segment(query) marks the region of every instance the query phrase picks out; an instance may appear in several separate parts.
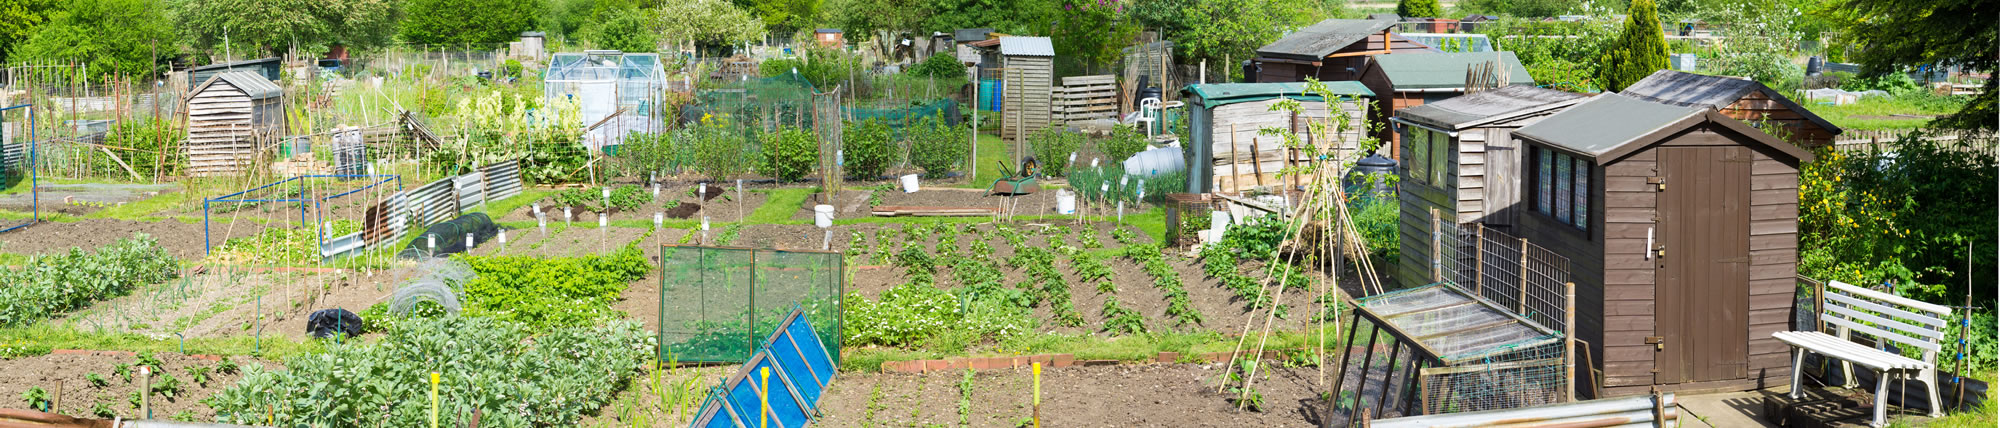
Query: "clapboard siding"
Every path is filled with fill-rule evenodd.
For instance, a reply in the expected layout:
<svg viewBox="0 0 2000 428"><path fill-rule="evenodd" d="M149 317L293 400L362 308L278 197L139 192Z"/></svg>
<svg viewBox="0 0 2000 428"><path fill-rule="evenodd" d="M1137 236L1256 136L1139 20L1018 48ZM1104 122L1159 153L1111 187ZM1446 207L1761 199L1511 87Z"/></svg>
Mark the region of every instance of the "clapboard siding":
<svg viewBox="0 0 2000 428"><path fill-rule="evenodd" d="M1279 171L1288 164L1283 141L1275 137L1261 134L1262 129L1299 129L1298 135L1302 140L1308 137L1305 131L1306 124L1327 119L1330 115L1326 102L1299 102L1301 110L1296 122L1287 114L1270 110L1279 100L1268 100L1230 104L1214 108L1212 112L1212 136L1209 144L1214 177L1214 191L1230 193L1242 192L1260 184L1273 185L1280 183ZM1346 154L1358 149L1362 126L1355 126L1353 130L1342 133L1339 138ZM1352 123L1360 123L1366 118L1359 102L1339 104ZM1295 155L1295 161L1311 160L1302 155Z"/></svg>
<svg viewBox="0 0 2000 428"><path fill-rule="evenodd" d="M1004 76L1003 121L1001 125L1002 138L1013 139L1032 134L1048 126L1052 121L1053 93L1053 62L1051 57L1023 56L1003 56L1002 65L1006 70Z"/></svg>
<svg viewBox="0 0 2000 428"><path fill-rule="evenodd" d="M261 147L273 141L284 131L285 119L282 94L263 93L254 95L219 75L194 90L186 99L187 123L186 149L189 159L189 174L196 176L232 175L246 172L255 162ZM262 79L252 74L251 79Z"/></svg>

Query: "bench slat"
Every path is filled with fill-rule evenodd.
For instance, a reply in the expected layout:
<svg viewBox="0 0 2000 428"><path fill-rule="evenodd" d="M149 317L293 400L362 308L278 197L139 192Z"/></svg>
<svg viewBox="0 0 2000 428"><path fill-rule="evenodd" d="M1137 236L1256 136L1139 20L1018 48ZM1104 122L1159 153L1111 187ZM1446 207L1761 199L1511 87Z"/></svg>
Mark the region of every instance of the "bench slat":
<svg viewBox="0 0 2000 428"><path fill-rule="evenodd" d="M1895 305L1908 307L1933 313L1943 316L1949 316L1951 312L1950 308L1867 289L1835 280L1826 284L1830 288Z"/></svg>
<svg viewBox="0 0 2000 428"><path fill-rule="evenodd" d="M1877 370L1918 370L1930 368L1932 364L1860 345L1818 332L1776 332L1771 336L1790 345L1818 353L1828 357L1847 361Z"/></svg>
<svg viewBox="0 0 2000 428"><path fill-rule="evenodd" d="M1940 328L1947 326L1947 321L1927 315L1915 313L1898 308L1852 297L1837 293L1827 293L1826 297L1830 300L1879 312L1923 323Z"/></svg>
<svg viewBox="0 0 2000 428"><path fill-rule="evenodd" d="M1828 313L1841 315L1853 320L1857 320L1869 322L1879 326L1891 327L1907 334L1898 334L1904 336L1920 336L1910 338L1914 340L1925 340L1929 342L1940 341L1944 334L1935 329L1928 329L1921 326L1887 318L1839 305L1830 305L1826 307Z"/></svg>
<svg viewBox="0 0 2000 428"><path fill-rule="evenodd" d="M1940 350L1941 346L1936 343L1917 340L1898 334L1893 333L1850 320L1838 318L1824 318L1823 321L1830 324L1834 324L1846 327L1850 329L1866 333L1881 339L1894 341L1934 352Z"/></svg>

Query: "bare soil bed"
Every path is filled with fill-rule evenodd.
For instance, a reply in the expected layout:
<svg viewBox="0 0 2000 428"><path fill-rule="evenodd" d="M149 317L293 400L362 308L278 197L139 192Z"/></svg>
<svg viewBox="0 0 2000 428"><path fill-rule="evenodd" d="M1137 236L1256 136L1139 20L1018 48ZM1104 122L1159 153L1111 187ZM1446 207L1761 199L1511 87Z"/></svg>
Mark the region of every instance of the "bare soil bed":
<svg viewBox="0 0 2000 428"><path fill-rule="evenodd" d="M144 287L129 295L97 303L85 310L62 317L59 321L73 328L88 331L122 331L157 337L172 337L176 333L189 337L222 337L260 334L279 336L297 340L309 337L305 330L306 320L312 312L324 309L341 308L358 313L377 303L387 302L398 285L423 273L425 268L413 262L401 262L396 269L370 271L338 270L329 272L266 270L255 268L214 268L202 274Z"/></svg>
<svg viewBox="0 0 2000 428"><path fill-rule="evenodd" d="M1268 367L1269 377L1260 374L1255 388L1263 395L1263 412L1239 411L1230 399L1235 396L1217 393L1213 383L1222 372L1222 364L1145 364L1044 369L1042 382L1043 404L1041 411L1043 426L1169 426L1173 427L1216 426L1317 426L1319 406L1316 368ZM1025 369L977 371L970 382L971 398L965 401L960 386L964 373L948 371L913 374L842 373L821 400L825 415L819 426L844 427L879 426L959 426L962 417L972 426L1018 426L1032 416L1032 373ZM961 414L961 405L969 407Z"/></svg>
<svg viewBox="0 0 2000 428"><path fill-rule="evenodd" d="M697 183L662 183L660 195L651 202L629 211L614 211L611 219L618 220L642 219L650 221L654 213L661 213L672 219L697 219L707 215L714 222L734 221L741 216L747 216L769 198L766 193L755 191L766 187L747 186L739 196L733 186L708 185L708 191L720 193L705 193L698 196L694 191ZM562 220L562 205L558 205L555 196L551 195L500 216L494 221L511 222L532 222L536 220L533 211L538 203L550 222L554 223ZM576 206L571 210L575 221L595 221L595 211ZM650 193L650 186L638 184ZM596 195L594 188L587 188Z"/></svg>
<svg viewBox="0 0 2000 428"><path fill-rule="evenodd" d="M201 260L205 255L203 227L201 223L186 223L174 220L164 220L145 222L103 219L87 219L74 222L45 222L0 235L0 252L24 254L40 254L65 252L71 249L93 250L132 236L136 233L144 233L153 237L173 256L185 261ZM264 223L244 220L231 223L219 221L213 224L210 236L217 245L223 242L225 237L238 237L254 235L268 228Z"/></svg>
<svg viewBox="0 0 2000 428"><path fill-rule="evenodd" d="M836 218L858 218L872 216L871 211L879 201L880 206L910 206L1011 209L1015 215L1055 215L1056 201L1054 190L1046 187L1041 192L1012 198L989 195L986 188L972 189L948 187L925 187L914 193L904 192L899 186L889 190L851 189L843 192L834 205L836 209ZM821 203L809 200L790 217L796 221L809 221L813 219L813 206ZM1113 214L1107 209L1105 215Z"/></svg>
<svg viewBox="0 0 2000 428"><path fill-rule="evenodd" d="M130 419L141 416L138 409L129 402L130 393L139 389L138 367L132 367L131 381L112 374L117 364L137 364L137 357L115 354L52 354L0 361L0 395L9 398L11 408L26 407L18 398L31 388L39 387L53 395L61 388L61 401L57 413L83 417L93 417L93 405L103 403L118 417ZM199 385L192 381L188 368L197 366L214 367L219 362L172 353L157 353L163 372L178 379L183 389L171 399L157 394L152 396L149 403L154 418L165 419L182 412L188 412L200 420L214 420L214 411L200 401L236 383L243 370L227 374L209 370L206 385ZM276 363L245 357L230 357L241 366L257 365L272 369L280 367ZM108 381L106 386L92 386L86 378L93 372ZM155 372L155 382L159 381L161 375Z"/></svg>

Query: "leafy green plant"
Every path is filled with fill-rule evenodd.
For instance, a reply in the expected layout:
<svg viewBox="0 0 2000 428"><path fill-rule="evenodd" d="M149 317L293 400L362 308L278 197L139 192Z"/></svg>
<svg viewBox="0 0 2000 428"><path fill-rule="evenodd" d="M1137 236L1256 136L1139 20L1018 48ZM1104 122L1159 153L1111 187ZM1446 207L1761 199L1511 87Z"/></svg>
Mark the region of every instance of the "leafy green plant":
<svg viewBox="0 0 2000 428"><path fill-rule="evenodd" d="M163 362L157 356L150 352L142 352L137 354L137 363L134 365L141 367L150 367L153 372L158 373L164 372L162 368Z"/></svg>
<svg viewBox="0 0 2000 428"><path fill-rule="evenodd" d="M17 269L0 269L0 298L0 326L21 326L31 324L59 314L83 308L98 300L125 295L138 286L163 282L178 276L179 262L151 237L142 233L91 252L72 247L67 253L34 256Z"/></svg>
<svg viewBox="0 0 2000 428"><path fill-rule="evenodd" d="M966 75L966 68L952 52L941 51L930 56L914 65L906 72L911 75L941 79L964 79Z"/></svg>
<svg viewBox="0 0 2000 428"><path fill-rule="evenodd" d="M814 170L819 156L816 139L811 131L790 127L783 127L765 139L762 150L763 163L761 173L781 181L797 181L804 178Z"/></svg>
<svg viewBox="0 0 2000 428"><path fill-rule="evenodd" d="M1111 163L1121 163L1149 147L1146 135L1135 126L1129 125L1116 125L1109 136L1095 142L1097 151L1105 156L1105 160Z"/></svg>
<svg viewBox="0 0 2000 428"><path fill-rule="evenodd" d="M523 323L538 330L556 327L589 325L613 314L610 303L616 301L619 291L631 282L642 278L652 265L634 244L629 244L613 254L555 258L549 259L525 256L456 256L470 266L477 276L463 285L467 303L464 308L470 314Z"/></svg>
<svg viewBox="0 0 2000 428"><path fill-rule="evenodd" d="M38 387L31 387L19 396L26 402L27 406L32 409L39 409L47 412L52 402L49 393L42 388Z"/></svg>
<svg viewBox="0 0 2000 428"><path fill-rule="evenodd" d="M1135 335L1146 333L1145 317L1136 311L1121 306L1116 296L1107 296L1102 311L1104 318L1104 331L1120 334Z"/></svg>
<svg viewBox="0 0 2000 428"><path fill-rule="evenodd" d="M174 400L183 388L180 380L168 373L160 372L159 375L160 379L150 384L151 392Z"/></svg>
<svg viewBox="0 0 2000 428"><path fill-rule="evenodd" d="M142 402L144 397L141 392L137 390L128 392L127 397L128 403L132 409L140 409L142 406Z"/></svg>
<svg viewBox="0 0 2000 428"><path fill-rule="evenodd" d="M117 416L116 412L112 410L111 406L109 404L100 401L92 404L89 410L91 414L100 418L107 419L113 418Z"/></svg>
<svg viewBox="0 0 2000 428"><path fill-rule="evenodd" d="M199 386L206 387L206 383L209 379L208 374L214 368L209 366L191 366L186 369L190 381Z"/></svg>
<svg viewBox="0 0 2000 428"><path fill-rule="evenodd" d="M1167 315L1176 317L1177 325L1199 325L1204 317L1193 307L1177 273L1164 261L1160 244L1143 244L1141 245L1129 245L1124 248L1127 257L1141 264L1142 268L1154 278L1154 286L1164 292L1168 300Z"/></svg>
<svg viewBox="0 0 2000 428"><path fill-rule="evenodd" d="M881 178L890 165L895 162L899 151L891 139L891 133L888 124L878 119L868 119L858 123L850 122L843 129L842 140L844 169L847 175L858 180L871 181Z"/></svg>
<svg viewBox="0 0 2000 428"><path fill-rule="evenodd" d="M960 394L960 398L958 402L958 409L961 426L969 426L972 401L972 396L974 389L973 383L975 371L968 369L964 371L958 386Z"/></svg>
<svg viewBox="0 0 2000 428"><path fill-rule="evenodd" d="M94 373L88 373L85 378L88 384L97 387L103 387L108 386L108 379L101 375L93 372Z"/></svg>
<svg viewBox="0 0 2000 428"><path fill-rule="evenodd" d="M1234 385L1228 389L1232 394L1236 394L1240 398L1231 398L1231 402L1239 405L1245 409L1258 412L1262 412L1263 400L1261 393L1245 381L1250 379L1251 373L1256 371L1259 364L1257 359L1245 359L1240 361L1236 368L1228 372L1229 382Z"/></svg>
<svg viewBox="0 0 2000 428"><path fill-rule="evenodd" d="M119 363L114 366L114 375L121 377L125 383L131 383L132 368L131 364L125 363Z"/></svg>
<svg viewBox="0 0 2000 428"><path fill-rule="evenodd" d="M652 202L653 196L649 191L637 185L624 185L614 189L610 196L610 209L615 212L627 212L635 210L644 205Z"/></svg>
<svg viewBox="0 0 2000 428"><path fill-rule="evenodd" d="M234 374L238 372L238 365L231 359L224 357L215 367L215 372L222 374Z"/></svg>
<svg viewBox="0 0 2000 428"><path fill-rule="evenodd" d="M928 178L939 178L964 166L972 148L972 144L963 127L951 126L942 115L924 117L914 125L905 129L906 138L910 147L910 164L924 170L924 176Z"/></svg>
<svg viewBox="0 0 2000 428"><path fill-rule="evenodd" d="M1063 176L1067 170L1068 157L1079 150L1083 145L1085 138L1083 134L1070 131L1061 126L1048 126L1028 136L1029 145L1041 169L1041 173L1046 176Z"/></svg>
<svg viewBox="0 0 2000 428"><path fill-rule="evenodd" d="M172 421L193 422L197 419L195 413L191 410L182 410L169 417Z"/></svg>
<svg viewBox="0 0 2000 428"><path fill-rule="evenodd" d="M396 326L376 343L334 344L321 353L302 354L285 360L284 370L268 371L255 366L247 367L238 383L204 401L227 423L270 420L270 426L353 426L353 420L379 421L386 426L426 426L429 416L429 372L440 372L439 396L452 398L441 402L440 414L469 415L477 409L483 412L482 426L574 426L585 413L598 411L610 401L611 394L651 358L655 349L652 334L632 321L613 321L600 326L556 328L537 335L524 325L487 318L462 316L440 318Z"/></svg>

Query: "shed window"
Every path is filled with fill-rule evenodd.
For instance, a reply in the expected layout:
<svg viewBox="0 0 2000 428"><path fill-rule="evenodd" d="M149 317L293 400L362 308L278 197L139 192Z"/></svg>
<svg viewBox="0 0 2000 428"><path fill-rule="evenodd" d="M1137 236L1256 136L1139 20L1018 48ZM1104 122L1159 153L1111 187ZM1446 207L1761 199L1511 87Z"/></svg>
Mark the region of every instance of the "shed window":
<svg viewBox="0 0 2000 428"><path fill-rule="evenodd" d="M1429 184L1431 175L1431 151L1429 147L1429 133L1421 128L1409 127L1404 152L1409 158L1405 160L1409 173L1407 177L1416 183Z"/></svg>
<svg viewBox="0 0 2000 428"><path fill-rule="evenodd" d="M1453 145L1451 137L1447 134L1431 130L1420 130L1429 135L1431 151L1431 184L1441 188L1449 187L1448 178L1450 169L1448 163Z"/></svg>
<svg viewBox="0 0 2000 428"><path fill-rule="evenodd" d="M1591 163L1586 160L1540 148L1535 148L1534 158L1536 174L1535 187L1536 211L1579 229L1587 229L1589 223Z"/></svg>

